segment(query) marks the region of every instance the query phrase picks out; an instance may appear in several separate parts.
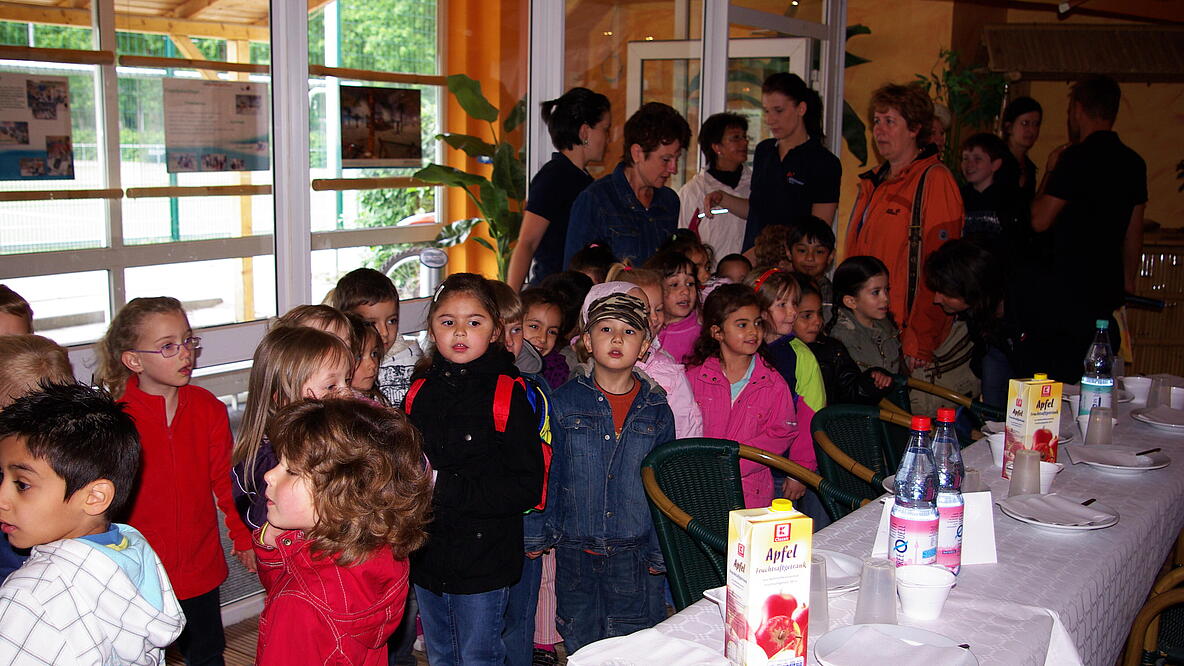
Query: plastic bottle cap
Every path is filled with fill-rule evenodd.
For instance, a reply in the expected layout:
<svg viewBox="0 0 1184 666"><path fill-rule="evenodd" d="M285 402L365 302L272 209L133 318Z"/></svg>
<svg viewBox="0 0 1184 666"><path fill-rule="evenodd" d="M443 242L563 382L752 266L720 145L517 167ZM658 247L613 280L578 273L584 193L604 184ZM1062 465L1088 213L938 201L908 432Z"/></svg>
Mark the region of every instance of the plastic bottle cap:
<svg viewBox="0 0 1184 666"><path fill-rule="evenodd" d="M792 511L794 510L793 503L787 499L774 499L771 504L770 509L772 511L783 512Z"/></svg>
<svg viewBox="0 0 1184 666"><path fill-rule="evenodd" d="M931 419L926 416L912 416L910 425L910 429L914 431L929 431L931 428Z"/></svg>
<svg viewBox="0 0 1184 666"><path fill-rule="evenodd" d="M1045 373L1034 373L1033 380L1039 381L1043 381L1048 379L1048 375Z"/></svg>
<svg viewBox="0 0 1184 666"><path fill-rule="evenodd" d="M1096 328L1103 329L1108 329L1109 325L1109 320L1100 319L1096 321Z"/></svg>
<svg viewBox="0 0 1184 666"><path fill-rule="evenodd" d="M956 418L956 409L945 407L937 409L937 421L940 423L953 423Z"/></svg>

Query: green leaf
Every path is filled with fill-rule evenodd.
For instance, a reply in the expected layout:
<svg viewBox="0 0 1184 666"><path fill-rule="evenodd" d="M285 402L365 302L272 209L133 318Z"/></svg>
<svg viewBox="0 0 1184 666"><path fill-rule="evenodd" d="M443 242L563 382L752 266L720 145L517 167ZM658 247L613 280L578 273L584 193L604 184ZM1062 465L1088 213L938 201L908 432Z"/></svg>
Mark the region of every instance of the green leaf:
<svg viewBox="0 0 1184 666"><path fill-rule="evenodd" d="M864 58L847 51L845 53L845 63L844 67L847 68L870 62L870 59Z"/></svg>
<svg viewBox="0 0 1184 666"><path fill-rule="evenodd" d="M437 134L435 138L443 141L452 148L464 151L469 156L474 158L483 157L491 157L494 153L497 147L479 138L470 135L455 133L449 133L447 134Z"/></svg>
<svg viewBox="0 0 1184 666"><path fill-rule="evenodd" d="M479 195L479 206L490 226L490 235L496 238L503 235L505 226L505 219L509 211L508 201L506 193L503 189L488 181L480 186Z"/></svg>
<svg viewBox="0 0 1184 666"><path fill-rule="evenodd" d="M871 34L871 30L868 26L861 24L855 24L846 26L846 36L845 38L849 40L851 37L861 35Z"/></svg>
<svg viewBox="0 0 1184 666"><path fill-rule="evenodd" d="M525 198L526 183L525 166L517 157L515 149L511 144L503 142L497 146L497 150L493 158L493 165L492 180L495 185L503 190L509 198L520 200Z"/></svg>
<svg viewBox="0 0 1184 666"><path fill-rule="evenodd" d="M506 133L512 132L525 122L527 115L527 110L526 99L524 98L517 102L512 108L503 123L503 128Z"/></svg>
<svg viewBox="0 0 1184 666"><path fill-rule="evenodd" d="M467 114L475 119L492 123L496 121L499 114L498 109L491 104L482 93L480 83L464 74L454 74L447 77L447 88L453 93L461 107Z"/></svg>
<svg viewBox="0 0 1184 666"><path fill-rule="evenodd" d="M842 134L850 152L860 161L860 166L867 165L868 149L866 135L866 127L863 121L848 102L844 100L842 120Z"/></svg>
<svg viewBox="0 0 1184 666"><path fill-rule="evenodd" d="M457 187L462 187L481 184L488 181L484 177L458 170L452 167L440 165L432 163L412 174L414 178L433 184Z"/></svg>
<svg viewBox="0 0 1184 666"><path fill-rule="evenodd" d="M484 238L480 237L474 237L473 240L477 243L486 248L492 252L496 253L497 252L493 246Z"/></svg>
<svg viewBox="0 0 1184 666"><path fill-rule="evenodd" d="M465 242L475 225L482 220L480 218L469 218L455 221L449 224L443 225L435 241L438 246L443 247L450 247L458 245Z"/></svg>

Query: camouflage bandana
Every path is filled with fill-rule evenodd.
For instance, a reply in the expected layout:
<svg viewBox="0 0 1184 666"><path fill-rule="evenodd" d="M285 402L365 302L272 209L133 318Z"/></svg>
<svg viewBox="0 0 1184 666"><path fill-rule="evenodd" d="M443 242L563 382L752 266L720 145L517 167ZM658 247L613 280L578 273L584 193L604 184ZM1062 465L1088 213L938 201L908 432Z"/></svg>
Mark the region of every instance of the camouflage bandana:
<svg viewBox="0 0 1184 666"><path fill-rule="evenodd" d="M647 338L649 337L648 317L645 304L637 297L622 293L615 293L596 300L591 305L588 311L588 319L584 332L590 331L592 326L599 321L607 319L619 320L636 329L644 332Z"/></svg>

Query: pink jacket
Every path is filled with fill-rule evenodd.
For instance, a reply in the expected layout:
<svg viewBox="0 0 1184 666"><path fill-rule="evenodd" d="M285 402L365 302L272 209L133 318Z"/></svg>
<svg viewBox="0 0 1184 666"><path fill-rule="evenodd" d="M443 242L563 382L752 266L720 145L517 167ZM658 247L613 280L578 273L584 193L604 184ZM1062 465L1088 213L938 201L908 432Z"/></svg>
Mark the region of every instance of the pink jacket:
<svg viewBox="0 0 1184 666"><path fill-rule="evenodd" d="M758 355L751 378L734 403L731 399L731 388L718 358L711 357L700 366L688 368L687 375L703 418L703 436L729 439L780 455L789 451L798 434L793 398L783 378ZM772 476L768 467L758 463L741 460L740 465L745 504L749 508L768 506L775 496Z"/></svg>
<svg viewBox="0 0 1184 666"><path fill-rule="evenodd" d="M691 390L683 365L676 362L672 356L660 347L659 339L654 339L648 359L637 363L636 367L645 373L665 391L667 400L674 417L676 437L681 438L701 437L703 433L703 424L699 407Z"/></svg>

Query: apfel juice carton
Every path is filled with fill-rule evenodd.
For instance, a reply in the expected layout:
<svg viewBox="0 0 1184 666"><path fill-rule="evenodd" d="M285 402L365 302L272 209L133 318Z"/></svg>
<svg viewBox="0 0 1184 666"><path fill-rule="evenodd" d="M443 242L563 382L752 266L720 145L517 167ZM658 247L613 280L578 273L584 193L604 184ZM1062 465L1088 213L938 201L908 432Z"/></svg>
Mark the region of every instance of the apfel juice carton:
<svg viewBox="0 0 1184 666"><path fill-rule="evenodd" d="M771 507L731 511L729 523L725 653L730 663L748 666L802 666L806 663L812 538L812 519L795 510L789 500L776 499Z"/></svg>
<svg viewBox="0 0 1184 666"><path fill-rule="evenodd" d="M1009 385L1005 443L1002 474L1004 478L1010 478L1010 466L1014 460L1016 451L1023 449L1040 451L1042 461L1056 462L1058 454L1062 383L1051 380L1045 374L1036 374L1032 379L1011 379Z"/></svg>

